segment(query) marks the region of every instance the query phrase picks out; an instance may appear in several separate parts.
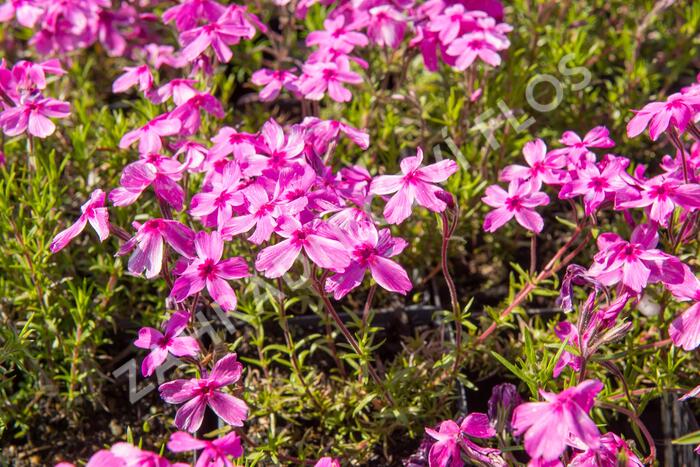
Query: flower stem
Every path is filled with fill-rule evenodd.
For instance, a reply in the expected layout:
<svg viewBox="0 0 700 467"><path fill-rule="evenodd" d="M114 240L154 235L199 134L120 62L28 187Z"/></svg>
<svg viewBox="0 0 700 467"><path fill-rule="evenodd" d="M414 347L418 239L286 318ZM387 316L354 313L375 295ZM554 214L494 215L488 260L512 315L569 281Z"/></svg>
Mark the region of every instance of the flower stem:
<svg viewBox="0 0 700 467"><path fill-rule="evenodd" d="M453 371L458 372L461 358L462 338L461 310L454 281L449 271L449 267L447 257L449 240L455 228L450 223L445 210L441 214L442 224L442 234L441 257L442 271L449 291L454 322L455 330L455 342L456 350ZM454 223L456 226L456 219Z"/></svg>
<svg viewBox="0 0 700 467"><path fill-rule="evenodd" d="M596 402L596 405L602 408L613 410L625 415L634 422L643 434L649 447L650 454L645 458L644 463L650 466L656 458L656 449L653 437L643 422L641 421L636 413L628 409L604 402Z"/></svg>
<svg viewBox="0 0 700 467"><path fill-rule="evenodd" d="M346 339L357 355L364 357L364 355L357 341L340 317L327 296L324 292L322 287L317 278L313 280L315 290L321 298L327 310ZM395 405L394 400L386 389L381 379L369 361L367 363L367 369L370 376L382 391L385 398L390 405Z"/></svg>

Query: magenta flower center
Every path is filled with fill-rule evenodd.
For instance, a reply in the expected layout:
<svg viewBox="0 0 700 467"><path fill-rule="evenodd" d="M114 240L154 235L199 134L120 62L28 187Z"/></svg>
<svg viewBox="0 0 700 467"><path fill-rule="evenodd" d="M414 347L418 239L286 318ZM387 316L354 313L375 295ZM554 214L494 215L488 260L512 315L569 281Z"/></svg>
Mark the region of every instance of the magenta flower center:
<svg viewBox="0 0 700 467"><path fill-rule="evenodd" d="M337 71L334 69L330 68L326 68L325 70L324 68L322 75L324 80L327 81L336 81L337 79Z"/></svg>
<svg viewBox="0 0 700 467"><path fill-rule="evenodd" d="M517 196L510 197L506 199L505 204L508 210L512 211L516 211L521 209L522 207L522 200L520 197L516 195Z"/></svg>
<svg viewBox="0 0 700 467"><path fill-rule="evenodd" d="M641 252L640 248L635 244L630 243L625 246L622 251L620 255L623 260L629 261L636 260Z"/></svg>
<svg viewBox="0 0 700 467"><path fill-rule="evenodd" d="M652 187L650 191L651 196L660 200L664 200L672 194L672 187L667 184L662 184L657 186Z"/></svg>
<svg viewBox="0 0 700 467"><path fill-rule="evenodd" d="M603 177L592 177L588 185L589 187L594 189L594 190L599 192L604 190L604 189L608 187L608 185L607 180Z"/></svg>
<svg viewBox="0 0 700 467"><path fill-rule="evenodd" d="M365 266L378 254L376 249L371 243L365 243L356 247L353 253L356 260L360 265Z"/></svg>
<svg viewBox="0 0 700 467"><path fill-rule="evenodd" d="M217 264L214 260L209 258L204 261L198 268L201 276L208 279L214 279L216 276L217 268Z"/></svg>

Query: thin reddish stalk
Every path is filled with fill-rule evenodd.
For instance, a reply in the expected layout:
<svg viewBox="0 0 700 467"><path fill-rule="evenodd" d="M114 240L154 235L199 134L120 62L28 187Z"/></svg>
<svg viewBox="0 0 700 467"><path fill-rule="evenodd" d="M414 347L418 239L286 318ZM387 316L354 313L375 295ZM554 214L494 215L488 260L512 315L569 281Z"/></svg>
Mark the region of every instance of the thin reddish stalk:
<svg viewBox="0 0 700 467"><path fill-rule="evenodd" d="M644 460L645 464L651 465L656 458L656 447L653 438L645 425L634 412L628 409L604 402L596 402L596 405L600 407L616 411L625 415L636 424L642 432L649 447L650 454Z"/></svg>
<svg viewBox="0 0 700 467"><path fill-rule="evenodd" d="M550 260L541 272L519 292L513 300L500 314L501 319L506 318L517 307L525 300L529 293L533 291L539 283L547 279L571 261L580 250L586 244L587 240L580 244L571 254L567 255L564 261L558 262L578 237L583 230L583 226L578 225L569 239L556 253ZM482 334L477 337L477 343L482 343L488 336L494 332L497 327L497 323L493 322Z"/></svg>

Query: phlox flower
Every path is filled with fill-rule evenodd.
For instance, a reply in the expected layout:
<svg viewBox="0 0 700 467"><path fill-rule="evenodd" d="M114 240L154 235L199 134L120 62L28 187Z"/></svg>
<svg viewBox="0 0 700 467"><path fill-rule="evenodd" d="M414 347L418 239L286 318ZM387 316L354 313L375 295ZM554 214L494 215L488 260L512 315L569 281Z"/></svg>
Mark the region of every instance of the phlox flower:
<svg viewBox="0 0 700 467"><path fill-rule="evenodd" d="M370 188L370 194L381 195L396 193L387 203L384 210L384 215L389 224L399 224L410 216L412 206L415 200L420 205L432 211L441 212L447 207L446 203L435 194L443 190L435 184L442 182L457 171L458 167L455 161L449 160L443 160L427 166L421 166L423 159L422 149L418 147L416 156L404 158L400 164L402 175L387 175L375 177Z"/></svg>
<svg viewBox="0 0 700 467"><path fill-rule="evenodd" d="M599 251L594 257L594 262L589 269L588 274L604 285L611 286L621 282L625 286L637 293L641 292L649 282L680 283L683 279L683 270L682 263L675 257L655 248L658 242L658 236L657 227L647 224L636 226L628 243L615 233L604 233L598 236L597 242Z"/></svg>
<svg viewBox="0 0 700 467"><path fill-rule="evenodd" d="M460 425L451 420L442 421L437 431L429 428L424 429L426 433L437 441L431 447L429 453L429 467L462 467L464 463L461 457L463 451L470 459L478 461L494 467L507 465L501 457L499 450L481 447L467 438L467 436L478 438L487 438L494 437L496 433L486 414L478 413L471 413L464 418Z"/></svg>
<svg viewBox="0 0 700 467"><path fill-rule="evenodd" d="M522 151L525 159L529 166L515 165L510 165L504 168L498 178L503 181L524 180L529 180L539 187L542 182L549 185L556 184L561 184L565 179L565 175L562 170L563 164L560 159L547 154L547 149L545 143L540 139L536 139L525 144Z"/></svg>
<svg viewBox="0 0 700 467"><path fill-rule="evenodd" d="M208 406L226 423L233 426L242 426L248 414L248 407L244 401L222 391L223 388L237 382L241 377L243 366L237 359L236 353L232 353L218 360L209 374L203 374L201 378L183 379L174 380L160 385L159 390L162 399L167 403L176 404L185 403L178 410L175 417L175 424L177 428L192 433L196 432L201 425L206 407Z"/></svg>
<svg viewBox="0 0 700 467"><path fill-rule="evenodd" d="M578 329L566 320L557 324L554 330L557 337L563 342L567 342L568 345L575 347L579 347L579 336ZM564 368L568 366L577 372L581 369L582 358L569 352L565 349L562 353L553 370L553 375L555 379L560 375Z"/></svg>
<svg viewBox="0 0 700 467"><path fill-rule="evenodd" d="M297 82L297 87L299 91L306 99L313 100L321 100L326 92L335 102L347 102L351 100L352 96L351 92L342 85L346 84L360 84L364 81L361 76L350 69L349 61L347 57L341 56L334 61L314 62L308 62L303 65L303 74Z"/></svg>
<svg viewBox="0 0 700 467"><path fill-rule="evenodd" d="M583 138L572 131L565 131L559 141L565 148L556 149L549 153L553 156L562 156L567 158L570 165L576 166L580 166L580 161L585 160L589 157L595 158L590 148L610 148L615 146L615 142L609 137L609 130L603 126L598 126L587 132Z"/></svg>
<svg viewBox="0 0 700 467"><path fill-rule="evenodd" d="M339 460L329 457L323 457L318 460L314 465L314 467L341 467Z"/></svg>
<svg viewBox="0 0 700 467"><path fill-rule="evenodd" d="M362 149L368 149L370 141L369 136L366 130L357 129L342 122L334 120L322 120L315 117L306 117L300 125L305 128L305 133L304 138L307 145L311 145L318 156L324 155L332 143L336 142L341 132Z"/></svg>
<svg viewBox="0 0 700 467"><path fill-rule="evenodd" d="M456 58L454 67L460 71L465 70L471 66L477 58L486 63L494 67L499 66L502 60L498 52L502 42L493 39L489 34L480 31L466 34L454 40L447 49L446 53Z"/></svg>
<svg viewBox="0 0 700 467"><path fill-rule="evenodd" d="M231 432L219 438L212 440L197 439L185 432L177 432L172 434L167 444L169 450L175 453L202 450L194 467L232 467L235 465L230 461L230 457L237 458L243 454L243 449L241 445L241 439L235 432Z"/></svg>
<svg viewBox="0 0 700 467"><path fill-rule="evenodd" d="M265 157L258 158L260 163L265 163L265 168L276 171L288 166L293 162L297 161L302 157L305 146L303 135L299 127L294 126L287 136L283 129L272 117L263 126L260 133L262 138L256 146L256 150L257 154Z"/></svg>
<svg viewBox="0 0 700 467"><path fill-rule="evenodd" d="M45 98L39 94L25 99L19 104L13 107L9 107L0 113L0 126L6 135L11 136L15 136L25 132L39 138L45 138L54 133L56 126L49 118L67 118L70 114L70 106L67 102L61 101L51 98Z"/></svg>
<svg viewBox="0 0 700 467"><path fill-rule="evenodd" d="M319 221L314 221L303 224L297 219L287 216L279 216L276 232L285 239L274 245L269 246L259 252L255 264L255 268L269 278L276 278L281 276L289 270L298 256L303 250L310 260L320 267L328 270L339 272L345 269L349 264L351 259L347 249L336 239L337 235L334 228Z"/></svg>
<svg viewBox="0 0 700 467"><path fill-rule="evenodd" d="M25 60L21 60L14 65L9 73L4 73L2 67L0 67L0 78L4 83L0 84L0 87L14 87L14 90L9 90L8 94L14 98L19 97L19 92L31 92L35 90L42 90L46 88L47 84L46 75L49 74L60 76L66 73L57 59L51 59L40 63L36 63Z"/></svg>
<svg viewBox="0 0 700 467"><path fill-rule="evenodd" d="M174 103L179 106L185 103L198 94L199 92L195 87L197 81L192 79L174 79L159 88L149 96L152 102L159 104L166 102L168 99L172 98Z"/></svg>
<svg viewBox="0 0 700 467"><path fill-rule="evenodd" d="M181 123L178 119L172 117L167 113L153 119L140 128L127 132L121 139L119 145L120 149L125 149L135 142L139 141L138 149L140 154L145 154L157 152L162 148L162 137L176 134L180 131Z"/></svg>
<svg viewBox="0 0 700 467"><path fill-rule="evenodd" d="M626 442L614 433L610 432L601 436L598 448L589 448L575 455L571 460L567 467L643 467L644 465L640 459L635 455Z"/></svg>
<svg viewBox="0 0 700 467"><path fill-rule="evenodd" d="M176 159L155 153L143 154L141 159L126 166L123 171L120 180L121 186L111 191L109 197L111 202L116 206L126 206L134 203L148 187L152 185L157 198L163 201L176 210L182 210L184 201L184 190L177 182L181 179L184 168Z"/></svg>
<svg viewBox="0 0 700 467"><path fill-rule="evenodd" d="M211 217L211 219L204 222L205 225L214 225L218 226L223 225L226 220L231 218L234 206L241 206L244 202L243 194L239 191L242 187L241 174L240 168L236 162L227 162L221 174L212 177L209 190L200 192L193 197L190 204L190 215L204 218Z"/></svg>
<svg viewBox="0 0 700 467"><path fill-rule="evenodd" d="M200 20L214 22L222 15L225 10L225 6L213 0L182 0L179 4L168 8L162 15L163 22L167 24L173 21L180 32L194 28Z"/></svg>
<svg viewBox="0 0 700 467"><path fill-rule="evenodd" d="M644 106L641 110L635 111L635 116L628 122L627 129L627 135L631 138L636 136L643 132L648 126L650 136L653 141L657 140L660 134L667 130L669 125L677 129L679 133L683 132L692 120L697 108L700 106L700 95L676 93L669 96L665 102L652 102Z"/></svg>
<svg viewBox="0 0 700 467"><path fill-rule="evenodd" d="M537 190L533 183L513 180L509 184L508 193L496 184L486 188L486 195L481 199L484 203L494 208L484 219L484 230L488 232L494 232L514 217L519 224L528 230L537 233L541 232L544 222L541 216L533 208L549 204L549 197L544 193Z"/></svg>
<svg viewBox="0 0 700 467"><path fill-rule="evenodd" d="M365 47L368 43L368 39L366 35L356 30L357 25L352 23L346 25L346 16L339 15L334 18L326 18L323 24L324 30L310 32L306 39L306 46L318 45L324 47L330 47L347 54L351 52L354 47Z"/></svg>
<svg viewBox="0 0 700 467"><path fill-rule="evenodd" d="M186 298L199 292L206 287L210 295L223 310L230 311L235 309L237 302L236 295L227 280L240 279L249 276L248 267L244 259L240 257L228 258L222 261L223 249L223 241L219 232L215 231L210 234L206 232L198 232L195 237L194 242L197 257L193 259L175 281L170 295L177 302L181 302Z"/></svg>
<svg viewBox="0 0 700 467"><path fill-rule="evenodd" d="M140 91L145 93L151 89L153 85L153 77L147 64L136 67L125 67L124 69L125 73L120 76L113 82L112 89L112 93L122 93L133 87L138 85Z"/></svg>
<svg viewBox="0 0 700 467"><path fill-rule="evenodd" d="M85 226L89 223L97 233L101 242L105 240L109 235L110 226L108 209L104 207L105 199L105 193L100 189L96 189L91 195L89 200L81 206L82 213L76 222L66 229L57 234L51 242L50 249L52 253L56 253L65 247L71 240L79 235L84 230Z"/></svg>
<svg viewBox="0 0 700 467"><path fill-rule="evenodd" d="M200 351L198 342L194 337L186 336L180 336L187 326L190 318L189 313L184 311L180 311L173 314L164 327L164 333L150 327L144 327L139 330L138 337L134 342L134 346L152 351L145 357L142 363L142 373L144 377L148 377L152 375L159 366L163 364L170 353L177 357L193 357Z"/></svg>
<svg viewBox="0 0 700 467"><path fill-rule="evenodd" d="M536 461L554 461L560 457L568 445L578 448L582 446L589 448L597 449L600 445L600 433L596 425L590 418L588 414L594 403L595 398L604 386L599 380L587 380L574 387L569 388L558 394L540 390L540 395L545 401L524 403L515 408L512 421L515 436L524 435L524 444L526 452Z"/></svg>
<svg viewBox="0 0 700 467"><path fill-rule="evenodd" d="M369 16L367 28L367 34L371 40L381 47L388 47L392 49L396 49L403 39L407 24L405 16L389 4L382 4L369 9Z"/></svg>
<svg viewBox="0 0 700 467"><path fill-rule="evenodd" d="M635 207L640 208L648 208L649 218L662 226L666 227L677 206L687 210L692 210L700 208L700 184L694 183L686 183L676 178L663 175L659 175L641 183L641 190L636 198L618 203L618 207L625 208Z"/></svg>
<svg viewBox="0 0 700 467"><path fill-rule="evenodd" d="M593 214L605 201L619 194L622 190L626 190L629 187L622 177L622 173L624 170L619 163L610 163L601 169L597 164L589 164L575 171L574 179L564 184L559 194L559 198L564 199L568 199L578 196L582 196L586 216Z"/></svg>
<svg viewBox="0 0 700 467"><path fill-rule="evenodd" d="M689 307L672 322L669 328L669 334L674 344L675 345L682 348L687 351L695 350L700 344L700 301L697 301Z"/></svg>
<svg viewBox="0 0 700 467"><path fill-rule="evenodd" d="M227 220L222 224L221 232L223 237L226 238L246 232L255 227L255 232L247 239L257 245L269 240L277 224L277 219L282 215L292 216L298 214L307 204L306 196L288 201L281 198L284 185L280 182L289 176L285 173L280 175L280 180L276 183L274 192L271 197L260 183L249 185L243 192L245 198L247 202L247 213Z"/></svg>
<svg viewBox="0 0 700 467"><path fill-rule="evenodd" d="M339 237L341 242L351 254L351 263L344 271L327 279L325 286L326 291L334 294L336 300L340 299L361 283L367 270L371 272L372 276L381 287L387 290L405 295L413 286L405 270L397 263L389 258L399 254L407 247L407 242L402 239L392 237L388 228L378 232L373 222L361 221L348 225L344 235Z"/></svg>
<svg viewBox="0 0 700 467"><path fill-rule="evenodd" d="M113 445L110 450L113 455L123 461L123 467L188 467L188 464L182 463L172 463L167 459L153 452L141 449L129 443L121 442Z"/></svg>
<svg viewBox="0 0 700 467"><path fill-rule="evenodd" d="M260 90L259 95L260 101L265 102L271 101L277 98L283 88L291 89L290 85L298 79L294 73L288 70L279 70L261 69L254 72L251 78L252 83L259 86L265 86Z"/></svg>
<svg viewBox="0 0 700 467"><path fill-rule="evenodd" d="M430 18L426 28L430 31L437 34L440 41L443 45L448 45L458 37L463 28L463 24L471 20L476 16L486 16L485 13L477 11L466 11L464 5L459 3L448 6L440 13Z"/></svg>
<svg viewBox="0 0 700 467"><path fill-rule="evenodd" d="M180 135L193 135L197 133L201 124L200 110L203 110L215 117L220 119L224 117L224 110L222 104L213 96L207 92L197 92L193 96L170 112L170 118L177 119L181 122Z"/></svg>
<svg viewBox="0 0 700 467"><path fill-rule="evenodd" d="M128 270L133 274L141 274L145 269L145 277L149 279L155 277L160 273L163 261L164 241L168 243L179 254L189 258L195 256L194 243L194 234L190 228L177 221L168 219L151 219L138 226L137 234L122 245L117 254L121 256L133 251L128 262Z"/></svg>
<svg viewBox="0 0 700 467"><path fill-rule="evenodd" d="M177 149L174 155L176 157L184 155L183 165L188 172L196 172L201 171L202 165L207 157L208 153L208 148L199 142L192 140L182 140L172 145L173 149Z"/></svg>
<svg viewBox="0 0 700 467"><path fill-rule="evenodd" d="M42 4L34 0L8 0L0 6L0 23L8 22L16 17L18 23L27 28L33 29L44 13L45 9Z"/></svg>

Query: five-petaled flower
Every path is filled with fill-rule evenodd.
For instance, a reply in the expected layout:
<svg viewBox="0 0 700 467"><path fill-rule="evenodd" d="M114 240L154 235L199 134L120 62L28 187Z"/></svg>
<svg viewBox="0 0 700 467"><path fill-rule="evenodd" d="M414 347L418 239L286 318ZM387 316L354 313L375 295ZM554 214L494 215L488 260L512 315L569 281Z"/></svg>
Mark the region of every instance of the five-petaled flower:
<svg viewBox="0 0 700 467"><path fill-rule="evenodd" d="M529 181L522 182L518 180L514 180L509 183L508 193L497 185L491 185L486 190L486 195L481 199L484 203L496 209L487 214L484 221L484 230L488 232L494 232L514 217L519 224L525 228L536 233L540 233L544 224L542 217L533 208L549 204L549 198L545 193L538 191L537 185Z"/></svg>
<svg viewBox="0 0 700 467"><path fill-rule="evenodd" d="M104 206L106 194L100 189L96 189L91 195L89 200L81 206L82 213L75 223L55 236L49 248L54 254L64 248L71 240L79 235L88 223L89 223L97 233L100 241L104 241L109 235L110 227L108 210Z"/></svg>
<svg viewBox="0 0 700 467"><path fill-rule="evenodd" d="M180 336L187 326L190 319L189 313L185 311L180 311L173 314L164 327L164 333L150 327L144 327L139 330L138 337L134 342L134 346L152 351L145 357L142 363L142 372L143 376L148 377L152 375L159 366L163 364L167 358L169 353L177 357L194 357L199 351L199 345L196 339L190 336Z"/></svg>

